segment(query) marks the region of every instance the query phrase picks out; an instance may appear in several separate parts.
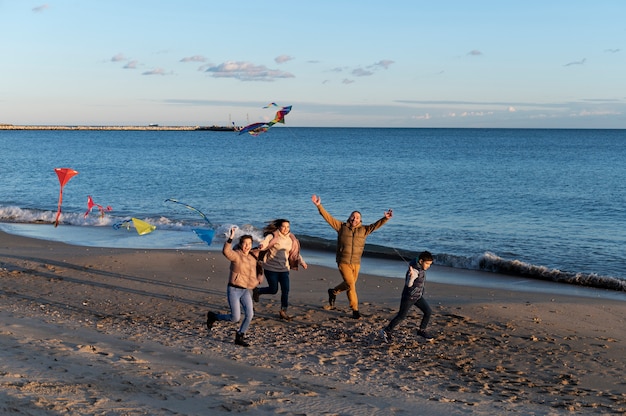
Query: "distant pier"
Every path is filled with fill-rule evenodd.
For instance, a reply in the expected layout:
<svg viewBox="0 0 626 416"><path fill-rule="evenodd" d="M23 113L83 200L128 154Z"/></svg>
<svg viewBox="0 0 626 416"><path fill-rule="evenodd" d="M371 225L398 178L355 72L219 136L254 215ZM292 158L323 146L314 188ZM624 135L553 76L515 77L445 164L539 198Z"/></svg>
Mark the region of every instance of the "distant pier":
<svg viewBox="0 0 626 416"><path fill-rule="evenodd" d="M150 131L236 131L236 127L220 126L162 126L158 125L136 126L82 126L46 125L22 125L0 124L0 130L69 130L92 131Z"/></svg>

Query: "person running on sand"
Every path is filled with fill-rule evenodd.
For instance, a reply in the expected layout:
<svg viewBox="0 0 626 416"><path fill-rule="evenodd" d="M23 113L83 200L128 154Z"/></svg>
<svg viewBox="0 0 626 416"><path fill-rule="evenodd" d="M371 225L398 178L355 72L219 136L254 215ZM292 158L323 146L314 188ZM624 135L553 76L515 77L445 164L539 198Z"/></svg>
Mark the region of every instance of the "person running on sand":
<svg viewBox="0 0 626 416"><path fill-rule="evenodd" d="M400 309L396 316L391 320L387 326L380 331L381 335L385 342L391 342L394 328L403 320L407 317L411 306L416 306L424 313L417 334L429 341L433 339L426 331L432 312L431 308L423 296L426 272L431 266L433 262L433 257L430 252L424 251L416 258L410 262L405 278L405 283L401 297Z"/></svg>
<svg viewBox="0 0 626 416"><path fill-rule="evenodd" d="M290 222L285 219L277 219L268 223L263 229L264 239L259 245L261 263L264 271L265 277L268 283L267 287L253 289L253 301L258 302L261 294L277 294L279 283L281 291L281 308L279 313L280 318L286 320L292 319L287 314L287 309L289 305L288 300L290 286L289 273L290 269L297 270L300 264L306 270L308 266L300 254L300 245L294 234L290 232Z"/></svg>
<svg viewBox="0 0 626 416"><path fill-rule="evenodd" d="M356 284L359 274L361 257L363 253L367 236L382 226L392 217L393 213L391 209L385 212L383 217L374 223L369 225L363 225L361 221L361 213L358 211L353 211L346 222L341 222L330 215L322 206L320 197L316 195L312 195L312 201L317 207L320 214L337 233L336 260L343 282L334 288L328 289L329 301L330 308L334 309L335 305L336 295L341 292L346 291L350 306L353 312L352 317L357 320L361 317L358 305L358 298L356 290Z"/></svg>
<svg viewBox="0 0 626 416"><path fill-rule="evenodd" d="M224 244L222 252L225 257L231 261L229 279L227 291L227 296L231 314L217 314L211 311L207 312L207 327L210 332L216 321L223 321L240 322L242 307L245 316L235 337L235 344L248 347L249 343L244 339L254 314L251 290L258 286L263 280L262 274L257 274L257 251L252 249L253 238L250 234L241 236L235 250L231 247L236 228L232 226L228 239Z"/></svg>

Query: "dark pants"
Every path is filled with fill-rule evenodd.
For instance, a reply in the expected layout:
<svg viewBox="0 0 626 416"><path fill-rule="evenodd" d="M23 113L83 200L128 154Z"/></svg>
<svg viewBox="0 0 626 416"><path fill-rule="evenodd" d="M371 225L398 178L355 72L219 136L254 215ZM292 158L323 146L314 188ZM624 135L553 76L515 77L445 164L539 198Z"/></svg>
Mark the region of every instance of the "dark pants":
<svg viewBox="0 0 626 416"><path fill-rule="evenodd" d="M424 331L427 327L432 314L432 310L426 300L422 297L416 301L403 297L401 300L400 309L398 313L390 322L387 327L387 330L391 332L402 320L406 319L407 316L412 305L414 305L420 309L423 313L422 322L421 320L420 329Z"/></svg>
<svg viewBox="0 0 626 416"><path fill-rule="evenodd" d="M263 270L268 283L268 287L261 288L259 292L261 295L266 294L276 294L278 291L278 287L280 284L281 292L281 309L286 310L288 306L288 299L290 287L289 272L276 272L267 270Z"/></svg>

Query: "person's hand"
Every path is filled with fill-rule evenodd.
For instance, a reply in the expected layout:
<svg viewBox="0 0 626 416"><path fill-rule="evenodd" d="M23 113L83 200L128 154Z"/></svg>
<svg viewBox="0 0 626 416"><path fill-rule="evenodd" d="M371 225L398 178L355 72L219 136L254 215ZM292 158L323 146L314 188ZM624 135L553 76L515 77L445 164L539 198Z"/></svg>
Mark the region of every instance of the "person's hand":
<svg viewBox="0 0 626 416"><path fill-rule="evenodd" d="M312 202L317 206L319 206L321 203L321 198L318 196L314 194L311 199L312 199Z"/></svg>
<svg viewBox="0 0 626 416"><path fill-rule="evenodd" d="M304 269L306 270L308 267L307 263L303 260L302 261L301 259L300 264L303 268Z"/></svg>
<svg viewBox="0 0 626 416"><path fill-rule="evenodd" d="M392 218L393 214L393 211L394 210L390 209L389 210L385 212L384 216L388 219Z"/></svg>
<svg viewBox="0 0 626 416"><path fill-rule="evenodd" d="M234 239L235 234L237 227L231 227L229 235L229 239Z"/></svg>

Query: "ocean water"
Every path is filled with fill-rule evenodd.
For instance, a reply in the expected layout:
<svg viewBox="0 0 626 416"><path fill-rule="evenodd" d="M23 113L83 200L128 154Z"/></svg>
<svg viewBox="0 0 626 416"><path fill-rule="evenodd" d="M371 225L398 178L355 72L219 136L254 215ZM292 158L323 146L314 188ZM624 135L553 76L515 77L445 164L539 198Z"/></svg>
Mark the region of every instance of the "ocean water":
<svg viewBox="0 0 626 416"><path fill-rule="evenodd" d="M312 248L333 249L336 234L318 214L310 195L318 194L327 210L337 218L346 220L352 210L360 210L365 224L373 223L392 207L394 218L368 238L368 251L395 260L429 249L439 264L460 270L479 270L533 279L548 280L626 291L626 130L293 128L280 125L255 138L230 132L180 131L0 131L3 167L0 184L0 230L78 244L118 247L208 249L191 230L210 227L197 212L164 200L172 197L198 209L208 217L217 235L209 249L220 250L227 229L234 225L260 239L264 223L278 217L290 219L293 232ZM54 168L69 167L80 172L64 186L61 225L53 228L60 188ZM144 236L111 226L134 216L157 226L157 230ZM96 210L85 218L88 194L99 205L113 207L101 217Z"/></svg>

